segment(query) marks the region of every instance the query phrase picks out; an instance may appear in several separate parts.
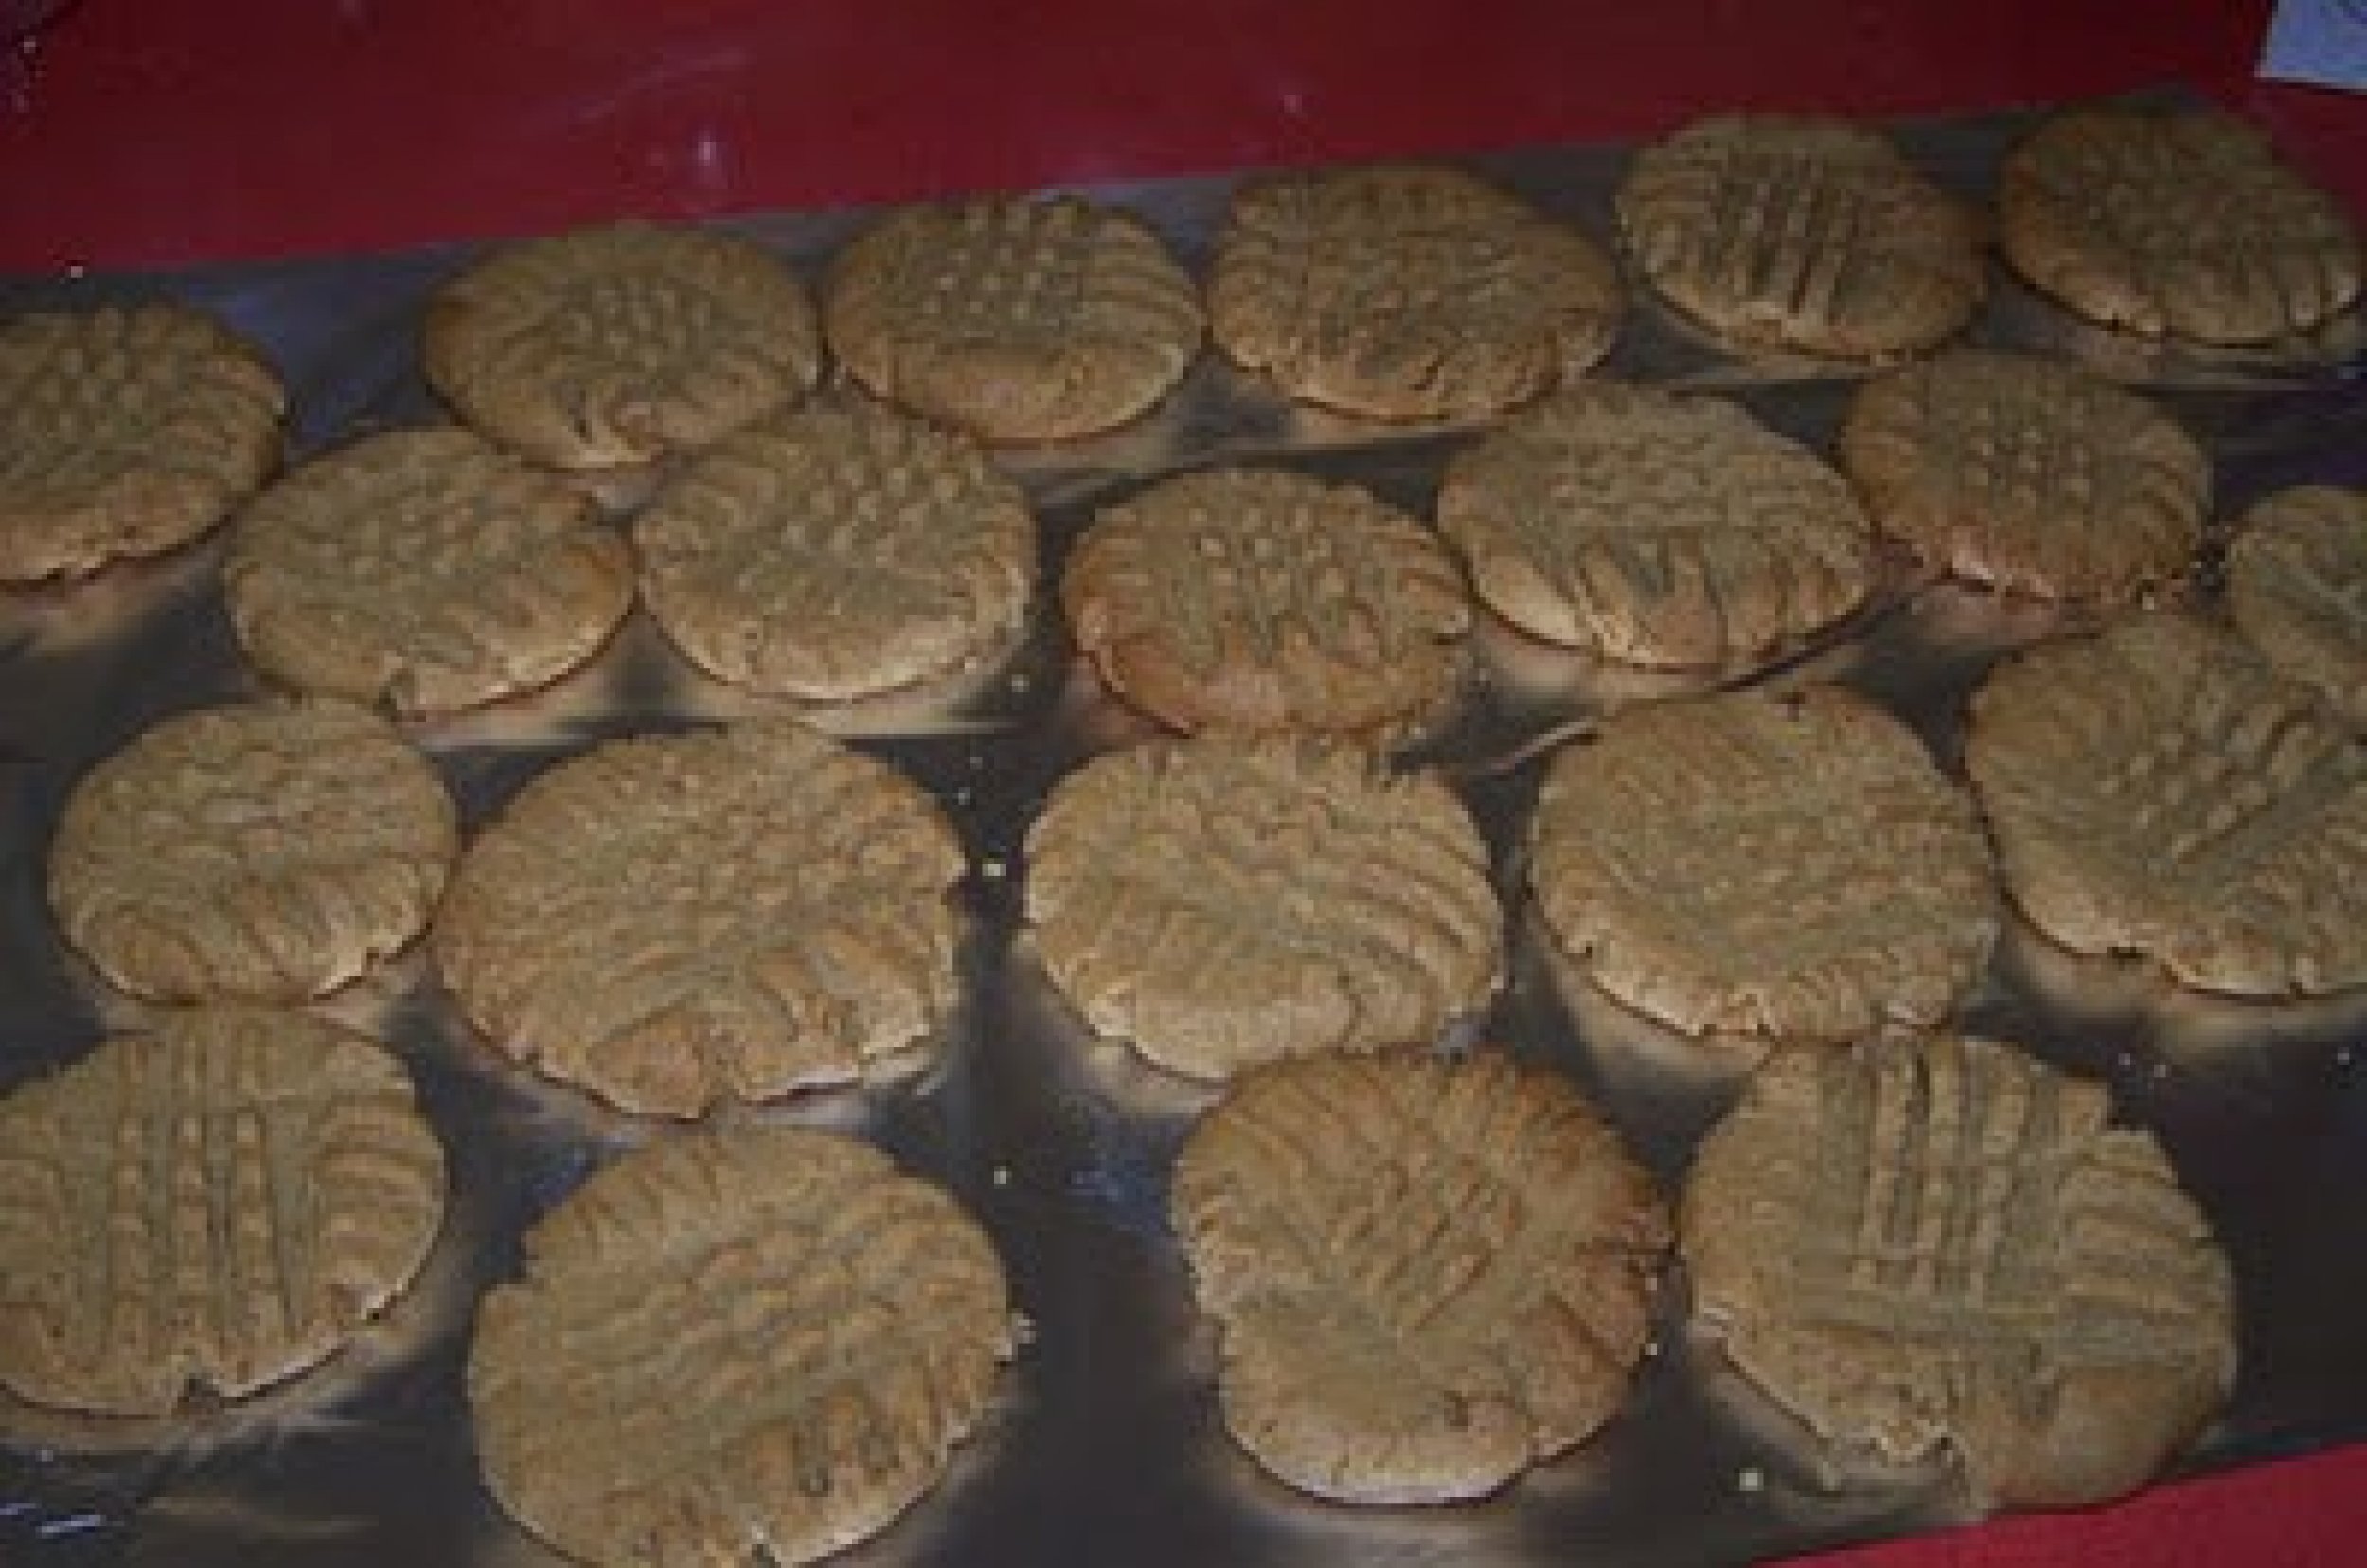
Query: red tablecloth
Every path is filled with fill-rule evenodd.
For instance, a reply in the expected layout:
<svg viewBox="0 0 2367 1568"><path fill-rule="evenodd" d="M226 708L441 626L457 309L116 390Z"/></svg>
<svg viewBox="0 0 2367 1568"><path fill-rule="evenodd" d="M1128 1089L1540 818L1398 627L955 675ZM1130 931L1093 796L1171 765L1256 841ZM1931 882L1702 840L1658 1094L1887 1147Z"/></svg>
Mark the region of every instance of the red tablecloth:
<svg viewBox="0 0 2367 1568"><path fill-rule="evenodd" d="M0 104L0 270L111 267L372 248L453 237L533 231L619 214L694 216L995 187L1647 134L1708 107L1824 107L1879 114L1992 107L2183 80L2253 115L2296 161L2367 212L2367 99L2252 81L2268 6L2249 0L1645 0L1483 5L1479 0L1106 0L1068 5L994 0L240 0L236 5L84 0L50 28L16 101ZM2014 1521L1825 1559L1862 1568L1988 1568L2035 1563L2268 1565L2367 1561L2367 1446L2165 1488L2088 1515Z"/></svg>

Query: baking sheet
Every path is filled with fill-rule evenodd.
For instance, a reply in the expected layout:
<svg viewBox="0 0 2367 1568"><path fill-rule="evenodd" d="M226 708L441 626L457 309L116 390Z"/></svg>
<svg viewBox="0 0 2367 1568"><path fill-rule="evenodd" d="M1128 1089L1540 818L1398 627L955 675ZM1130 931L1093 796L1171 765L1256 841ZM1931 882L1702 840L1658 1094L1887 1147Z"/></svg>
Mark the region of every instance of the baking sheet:
<svg viewBox="0 0 2367 1568"><path fill-rule="evenodd" d="M1208 357L1160 412L1127 432L1008 456L1041 510L1047 586L1028 642L986 683L822 715L824 723L918 777L946 808L971 853L967 1003L937 1065L761 1113L859 1131L952 1189L992 1232L1031 1329L991 1418L939 1490L851 1563L1695 1562L1741 1559L1936 1525L1960 1511L1947 1485L1836 1486L1787 1430L1678 1332L1678 1291L1625 1413L1594 1442L1483 1504L1433 1509L1346 1509L1306 1501L1255 1472L1217 1425L1209 1348L1163 1217L1171 1155L1206 1095L1089 1040L1035 967L1019 927L1022 836L1049 786L1086 756L1147 732L1078 670L1047 589L1093 509L1182 467L1251 458L1360 481L1425 516L1460 431L1384 429L1290 405ZM504 1518L477 1481L460 1395L469 1314L482 1287L515 1271L520 1232L619 1146L663 1133L507 1066L467 1034L417 953L325 1006L400 1051L452 1154L453 1215L420 1286L348 1355L260 1400L161 1422L104 1422L0 1407L0 1560L51 1565L535 1564L555 1559ZM2242 1322L2240 1386L2189 1468L2215 1468L2367 1435L2367 1346L2353 1304L2367 1292L2367 997L2276 1007L2181 996L2133 966L2077 959L2015 929L1967 1012L1967 1023L2110 1082L2119 1114L2158 1131L2234 1256ZM2069 624L2055 611L1918 580L1900 569L1869 611L1771 671L1638 678L1491 635L1459 717L1421 750L1453 780L1488 837L1515 934L1513 977L1481 1032L1591 1090L1671 1187L1735 1078L1561 974L1521 899L1519 834L1548 750L1611 706L1721 681L1842 679L1889 704L1954 768L1964 699L1997 654ZM220 540L79 585L0 596L0 1086L59 1064L141 1014L58 947L40 889L44 845L80 773L165 714L253 693L213 583ZM438 418L414 352L419 304L476 246L147 276L0 279L0 311L169 295L209 308L264 346L290 383L295 457L347 433ZM2367 485L2367 399L2357 318L2274 351L2167 350L2080 326L1992 270L1997 292L1970 336L2071 354L2152 389L2214 453L2222 519L2271 489L2308 479ZM773 710L693 675L639 614L595 667L527 701L415 727L474 826L543 765L604 737ZM1639 298L1605 374L1731 393L1776 426L1827 451L1854 382L1832 365L1728 357ZM1604 239L1622 150L1539 148L1468 161ZM1896 126L1912 157L1970 201L2030 116L2006 113ZM1095 189L1145 214L1199 271L1232 181L1218 177ZM846 212L739 222L810 277L864 215Z"/></svg>

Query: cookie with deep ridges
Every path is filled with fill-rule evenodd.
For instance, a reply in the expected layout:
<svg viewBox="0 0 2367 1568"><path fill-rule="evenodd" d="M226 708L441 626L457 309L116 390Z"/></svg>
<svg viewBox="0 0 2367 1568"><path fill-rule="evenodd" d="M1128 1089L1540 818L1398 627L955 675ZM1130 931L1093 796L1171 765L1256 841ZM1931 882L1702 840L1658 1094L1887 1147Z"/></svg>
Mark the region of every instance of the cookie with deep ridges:
<svg viewBox="0 0 2367 1568"><path fill-rule="evenodd" d="M2079 1506L2139 1488L2198 1435L2230 1392L2236 1360L2232 1274L2207 1222L2150 1133L2109 1125L2107 1093L1998 1042L1948 1037L1862 1053L1781 1052L1747 1082L1739 1105L1703 1139L1683 1192L1679 1230L1696 1321L1747 1381L1798 1420L1843 1469L1891 1475L1952 1468L1982 1508Z"/></svg>
<svg viewBox="0 0 2367 1568"><path fill-rule="evenodd" d="M1440 528L1467 563L1477 598L1515 629L1543 641L1626 664L1665 668L1712 668L1774 653L1845 617L1868 598L1878 568L1871 526L1842 477L1806 448L1767 428L1733 402L1609 383L1570 388L1519 414L1449 462L1436 505Z"/></svg>
<svg viewBox="0 0 2367 1568"><path fill-rule="evenodd" d="M232 705L185 714L160 722L94 768L76 785L59 822L48 866L49 900L62 935L111 982L133 994L169 1002L219 997L294 1001L327 994L408 945L427 925L458 846L456 810L435 769L387 721L342 701L305 699Z"/></svg>
<svg viewBox="0 0 2367 1568"><path fill-rule="evenodd" d="M192 1399L246 1397L329 1359L414 1278L438 1232L445 1203L445 1160L399 1061L370 1040L307 1014L241 1004L162 1012L151 1033L116 1037L66 1068L18 1088L0 1107L0 1386L40 1404L119 1416L169 1416Z"/></svg>
<svg viewBox="0 0 2367 1568"><path fill-rule="evenodd" d="M2075 952L2144 954L2186 987L2244 996L2319 994L2367 984L2367 748L2308 687L2280 675L2236 636L2189 617L2163 613L2131 617L2094 636L2046 643L2005 663L1973 696L1966 764L1989 824L2009 894L2039 932Z"/></svg>
<svg viewBox="0 0 2367 1568"><path fill-rule="evenodd" d="M1250 182L1234 196L1219 236L1208 294L1214 340L1235 363L1270 376L1288 396L1357 414L1388 419L1483 419L1523 402L1591 367L1609 350L1622 304L1615 270L1583 235L1551 221L1513 195L1456 169L1399 166L1289 175Z"/></svg>
<svg viewBox="0 0 2367 1568"><path fill-rule="evenodd" d="M1146 413L1180 382L1197 354L1205 325L1197 291L1152 229L1130 213L1076 198L982 197L959 203L907 207L880 220L846 247L833 268L824 306L830 347L849 373L871 393L988 440L1011 442L1070 439L1126 424Z"/></svg>
<svg viewBox="0 0 2367 1568"><path fill-rule="evenodd" d="M2210 504L2212 471L2208 456L2174 419L2149 402L2067 362L1991 350L1959 349L1866 383L1852 403L1840 441L1842 462L1878 526L1932 566L1998 588L2057 599L2124 602L2187 571L2198 546Z"/></svg>
<svg viewBox="0 0 2367 1568"><path fill-rule="evenodd" d="M297 468L241 512L223 572L228 613L248 658L283 685L419 715L462 710L550 684L594 657L632 603L632 565L624 540L598 521L593 504L570 486L464 430L396 431L365 438Z"/></svg>
<svg viewBox="0 0 2367 1568"><path fill-rule="evenodd" d="M610 742L554 765L524 788L470 847L455 875L433 939L441 972L468 1019L496 1049L627 1111L697 1116L720 1103L764 1100L858 1078L870 1061L932 1041L952 1014L960 921L950 896L967 867L962 848L931 798L895 770L787 719Z"/></svg>
<svg viewBox="0 0 2367 1568"><path fill-rule="evenodd" d="M0 328L0 583L87 575L116 560L163 554L207 532L266 481L280 456L286 396L276 372L257 350L199 311L175 302L19 316Z"/></svg>
<svg viewBox="0 0 2367 1568"><path fill-rule="evenodd" d="M1047 971L1095 1029L1178 1073L1216 1079L1274 1056L1428 1042L1485 1007L1502 971L1502 918L1489 882L1486 849L1468 815L1443 784L1429 775L1389 775L1362 751L1309 738L1207 734L1186 741L1154 740L1095 759L1058 786L1027 836L1027 917Z"/></svg>
<svg viewBox="0 0 2367 1568"><path fill-rule="evenodd" d="M1002 1267L985 1232L943 1191L855 1140L802 1129L749 1127L669 1136L625 1154L564 1200L526 1235L524 1277L494 1287L479 1309L467 1372L479 1463L495 1496L511 1515L571 1558L593 1563L809 1563L884 1531L940 1482L954 1452L983 1419L1015 1335Z"/></svg>
<svg viewBox="0 0 2367 1568"><path fill-rule="evenodd" d="M1213 726L1399 735L1433 722L1450 704L1462 679L1469 607L1453 562L1433 533L1361 488L1272 470L1215 469L1173 477L1099 514L1069 557L1059 590L1072 633L1107 685L1123 699L1179 730Z"/></svg>
<svg viewBox="0 0 2367 1568"><path fill-rule="evenodd" d="M429 302L423 331L423 365L431 383L465 421L497 441L540 462L569 470L617 468L703 446L800 398L820 374L820 341L814 312L802 285L775 257L752 241L718 232L626 223L517 242L496 249L441 286Z"/></svg>
<svg viewBox="0 0 2367 1568"><path fill-rule="evenodd" d="M1916 170L1882 134L1828 116L1722 115L1694 122L1639 152L1616 195L1616 210L1627 245L1650 286L1694 321L1740 347L1790 349L1851 360L1889 360L1928 348L1963 328L1979 307L1986 286L1976 230L1967 211Z"/></svg>
<svg viewBox="0 0 2367 1568"><path fill-rule="evenodd" d="M1626 1153L1614 1130L1562 1079L1486 1052L1459 1061L1406 1055L1307 1057L1247 1073L1192 1131L1178 1160L1170 1206L1200 1305L1219 1328L1219 1397L1226 1428L1261 1466L1290 1485L1325 1498L1360 1503L1433 1503L1483 1496L1586 1440L1612 1417L1647 1345L1649 1302L1667 1240L1667 1217L1648 1177Z"/></svg>
<svg viewBox="0 0 2367 1568"><path fill-rule="evenodd" d="M970 668L1015 639L1024 624L1036 570L1036 528L1023 494L971 439L867 401L816 402L740 433L692 461L634 523L646 603L671 641L710 676L763 693L812 700L847 700L916 686Z"/></svg>
<svg viewBox="0 0 2367 1568"><path fill-rule="evenodd" d="M1555 942L1610 996L1689 1034L1842 1042L1888 1028L1938 1022L1972 988L1995 938L2000 905L1990 858L1970 796L1940 774L1913 732L1871 703L1837 686L1777 694L1755 689L1628 709L1554 758L1531 827L1530 882Z"/></svg>
<svg viewBox="0 0 2367 1568"><path fill-rule="evenodd" d="M2090 320L2149 337L2172 335L2216 344L2260 343L2307 331L2352 306L2361 289L2361 257L2356 229L2339 203L2278 159L2263 135L2234 115L2214 111L2149 111L2111 107L2073 110L2053 116L2008 154L2000 174L1998 205L2004 253L2016 270L2044 293Z"/></svg>

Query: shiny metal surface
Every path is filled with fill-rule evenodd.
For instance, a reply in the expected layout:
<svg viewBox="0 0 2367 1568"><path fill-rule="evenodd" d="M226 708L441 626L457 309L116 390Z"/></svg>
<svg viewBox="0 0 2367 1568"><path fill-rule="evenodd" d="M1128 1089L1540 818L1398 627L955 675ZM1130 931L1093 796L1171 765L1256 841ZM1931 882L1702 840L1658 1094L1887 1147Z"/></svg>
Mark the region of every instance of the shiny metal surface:
<svg viewBox="0 0 2367 1568"><path fill-rule="evenodd" d="M1623 1416L1594 1443L1480 1506L1354 1511L1303 1501L1255 1472L1217 1424L1207 1347L1163 1215L1169 1159L1204 1094L1087 1040L1036 969L1019 927L1023 831L1048 786L1085 756L1145 732L1076 668L1048 593L1067 546L1099 505L1176 469L1220 459L1265 459L1361 481L1425 516L1459 432L1385 430L1288 406L1208 357L1164 409L1135 429L1009 458L1037 502L1046 536L1045 587L1029 641L988 682L815 717L919 778L944 805L970 849L969 1002L937 1065L765 1113L857 1130L952 1187L991 1229L1032 1329L990 1423L937 1494L850 1562L1045 1563L1728 1561L1935 1524L1956 1508L1945 1485L1834 1486L1784 1426L1682 1336L1682 1284L1670 1283L1661 1343ZM508 1067L470 1038L418 953L328 1006L402 1053L453 1154L454 1215L421 1286L348 1356L252 1404L133 1426L0 1406L0 1560L48 1565L529 1564L550 1558L501 1516L476 1479L460 1393L468 1318L478 1290L514 1268L519 1232L619 1145L662 1135ZM2110 1082L2121 1115L2159 1131L2236 1260L2244 1370L2234 1403L2193 1463L2210 1468L2367 1434L2367 1343L2353 1328L2367 1265L2367 996L2282 1007L2183 996L2127 965L2075 959L2016 929L1968 1010L1968 1023ZM2059 615L1899 573L1871 610L1775 670L1641 679L1488 634L1459 716L1416 754L1450 776L1485 827L1516 935L1513 977L1481 1032L1523 1056L1554 1062L1603 1101L1644 1158L1671 1184L1733 1087L1732 1072L1557 975L1521 895L1520 834L1546 752L1609 706L1725 680L1842 679L1903 714L1953 770L1964 699L1998 653L2061 628ZM258 689L237 654L213 580L219 541L79 586L0 595L0 1085L64 1061L139 1012L57 948L40 889L44 845L80 773L162 715ZM171 294L216 310L268 348L293 391L295 455L359 429L437 418L414 353L418 304L468 247L175 275L0 281L0 310ZM2299 354L2180 354L2074 325L1998 273L1976 338L2069 352L2150 387L2213 451L2223 520L2269 489L2307 479L2367 484L2367 401L2355 318ZM639 614L596 665L536 698L415 729L475 824L546 762L608 735L736 717L762 706L694 676ZM1730 360L1639 301L1605 373L1727 393L1826 452L1853 382L1826 365ZM1619 149L1535 149L1473 162L1605 238ZM1969 199L2027 116L1991 116L1900 127L1912 154ZM1200 267L1230 182L1212 178L1115 188ZM764 218L740 224L814 276L860 214Z"/></svg>

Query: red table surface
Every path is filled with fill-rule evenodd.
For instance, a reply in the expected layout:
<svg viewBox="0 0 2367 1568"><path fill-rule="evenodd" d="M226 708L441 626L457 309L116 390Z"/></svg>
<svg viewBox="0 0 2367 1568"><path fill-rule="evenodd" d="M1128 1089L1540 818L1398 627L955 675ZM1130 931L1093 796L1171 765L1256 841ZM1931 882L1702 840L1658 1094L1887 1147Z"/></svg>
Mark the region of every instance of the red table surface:
<svg viewBox="0 0 2367 1568"><path fill-rule="evenodd" d="M1711 107L1819 108L1884 115L1993 107L2183 81L2251 115L2304 169L2367 211L2367 98L2254 80L2268 5L2238 0L1625 0L1618 4L1185 0L1099 0L1094 4L778 0L240 0L240 5L84 0L50 27L13 101L0 101L0 271L126 267L378 248L452 238L540 231L622 214L678 217L892 199L948 191L1652 134ZM2367 1445L2170 1487L2083 1514L2023 1519L1820 1559L1854 1568L1992 1568L2037 1563L2268 1565L2367 1561Z"/></svg>

